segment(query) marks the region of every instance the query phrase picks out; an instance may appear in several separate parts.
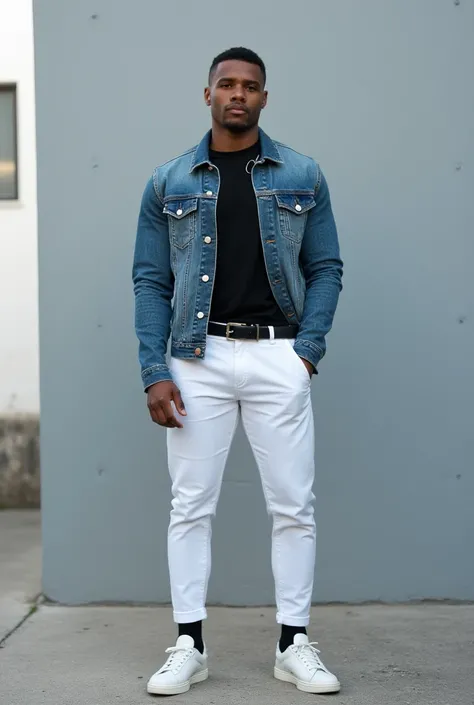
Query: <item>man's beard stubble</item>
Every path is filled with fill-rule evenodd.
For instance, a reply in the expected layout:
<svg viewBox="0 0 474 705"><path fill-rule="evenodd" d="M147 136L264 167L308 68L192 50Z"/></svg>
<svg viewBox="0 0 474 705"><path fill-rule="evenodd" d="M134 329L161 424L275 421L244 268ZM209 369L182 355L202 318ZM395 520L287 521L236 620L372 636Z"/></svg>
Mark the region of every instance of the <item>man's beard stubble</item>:
<svg viewBox="0 0 474 705"><path fill-rule="evenodd" d="M254 128L258 123L258 119L252 119L249 115L250 120L244 123L223 120L223 126L230 132L237 134L242 134Z"/></svg>

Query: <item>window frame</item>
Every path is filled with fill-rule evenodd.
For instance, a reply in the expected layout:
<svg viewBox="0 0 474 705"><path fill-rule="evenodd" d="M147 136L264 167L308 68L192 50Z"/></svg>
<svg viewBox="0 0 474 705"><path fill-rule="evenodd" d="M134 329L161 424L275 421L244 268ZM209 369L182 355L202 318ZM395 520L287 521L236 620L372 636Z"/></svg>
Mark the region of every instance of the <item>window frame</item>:
<svg viewBox="0 0 474 705"><path fill-rule="evenodd" d="M0 195L0 204L19 201L19 159L18 136L18 90L17 83L13 82L0 82L0 93L8 93L12 94L13 100L13 134L14 146L13 155L15 167L14 193L13 197L7 197Z"/></svg>

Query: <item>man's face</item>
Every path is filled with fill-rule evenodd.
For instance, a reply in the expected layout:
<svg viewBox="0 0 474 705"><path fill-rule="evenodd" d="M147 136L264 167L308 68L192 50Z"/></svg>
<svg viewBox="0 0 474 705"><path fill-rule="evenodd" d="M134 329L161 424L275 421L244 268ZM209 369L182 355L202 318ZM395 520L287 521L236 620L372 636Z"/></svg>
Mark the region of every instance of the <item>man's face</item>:
<svg viewBox="0 0 474 705"><path fill-rule="evenodd" d="M260 113L267 103L267 93L264 89L262 72L258 66L244 61L234 60L228 60L219 64L212 75L209 87L205 89L205 101L210 106L213 120L218 124L232 132L244 132L254 127L258 124Z"/></svg>

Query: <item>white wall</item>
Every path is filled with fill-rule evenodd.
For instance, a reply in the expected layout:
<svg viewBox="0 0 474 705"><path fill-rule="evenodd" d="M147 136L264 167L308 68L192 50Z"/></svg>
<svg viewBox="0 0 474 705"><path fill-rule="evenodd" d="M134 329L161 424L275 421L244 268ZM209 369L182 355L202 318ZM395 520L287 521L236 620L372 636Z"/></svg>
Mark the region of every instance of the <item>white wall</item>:
<svg viewBox="0 0 474 705"><path fill-rule="evenodd" d="M17 83L19 174L19 201L0 201L0 412L37 412L39 408L38 369L37 272L36 171L34 73L32 0L0 0L0 83Z"/></svg>

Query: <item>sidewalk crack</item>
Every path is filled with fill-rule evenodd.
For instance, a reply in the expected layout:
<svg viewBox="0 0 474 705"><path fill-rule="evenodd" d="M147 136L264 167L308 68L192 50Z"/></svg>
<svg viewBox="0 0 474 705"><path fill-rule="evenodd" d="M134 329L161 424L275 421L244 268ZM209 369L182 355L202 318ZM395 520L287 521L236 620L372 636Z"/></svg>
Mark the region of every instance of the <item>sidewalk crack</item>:
<svg viewBox="0 0 474 705"><path fill-rule="evenodd" d="M37 612L39 607L42 602L42 593L35 596L29 610L25 616L11 629L0 639L0 649L5 647L7 640L18 630Z"/></svg>

